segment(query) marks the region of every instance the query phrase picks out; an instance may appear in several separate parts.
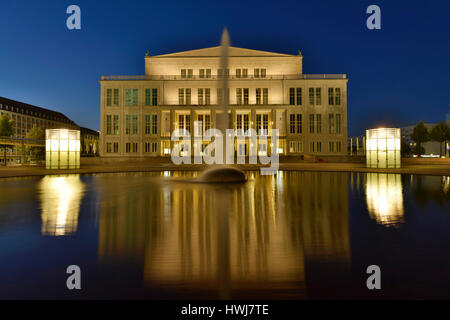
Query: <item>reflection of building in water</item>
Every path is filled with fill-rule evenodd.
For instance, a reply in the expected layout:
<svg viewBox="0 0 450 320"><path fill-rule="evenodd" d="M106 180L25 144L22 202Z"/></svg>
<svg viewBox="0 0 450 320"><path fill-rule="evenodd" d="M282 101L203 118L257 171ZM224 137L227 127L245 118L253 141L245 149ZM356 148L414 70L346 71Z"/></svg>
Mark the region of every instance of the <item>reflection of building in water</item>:
<svg viewBox="0 0 450 320"><path fill-rule="evenodd" d="M366 197L367 205L370 216L380 224L387 225L395 225L403 222L404 215L403 200L401 174L395 174L373 173L367 173L366 178Z"/></svg>
<svg viewBox="0 0 450 320"><path fill-rule="evenodd" d="M48 235L59 236L72 234L77 231L79 208L85 189L84 185L80 180L79 175L69 175L67 176L45 176L40 183L40 192L42 215L42 235Z"/></svg>
<svg viewBox="0 0 450 320"><path fill-rule="evenodd" d="M222 298L243 296L251 291L251 296L303 296L305 292L305 261L310 256L319 256L325 259L349 260L350 256L348 228L347 180L342 178L342 174L328 173L322 184L311 182L318 179L314 173L301 173L301 181L291 173L283 173L278 176L259 176L245 185L221 186L177 183L137 186L120 184L130 193L124 198L112 196L104 202L100 219L99 254L101 260L106 263L110 257L144 256L144 278L147 285L160 285L173 288L178 287L215 292ZM111 183L99 181L107 195L114 187ZM294 187L303 183L309 187L303 189ZM331 180L340 185L329 187ZM335 194L320 194L327 191Z"/></svg>

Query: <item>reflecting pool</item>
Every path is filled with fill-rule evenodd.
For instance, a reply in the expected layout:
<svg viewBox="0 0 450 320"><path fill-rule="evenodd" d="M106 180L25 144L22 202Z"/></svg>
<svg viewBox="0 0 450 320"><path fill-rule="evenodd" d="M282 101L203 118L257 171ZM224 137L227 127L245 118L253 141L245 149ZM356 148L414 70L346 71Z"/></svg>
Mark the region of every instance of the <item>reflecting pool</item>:
<svg viewBox="0 0 450 320"><path fill-rule="evenodd" d="M274 176L261 176L256 172L248 172L249 180L246 184L194 184L195 172L179 172L73 175L6 179L0 180L0 298L65 298L69 299L104 298L183 299L347 299L450 298L450 178L445 176L420 176L396 174L280 171ZM77 264L82 269L82 291L69 291L66 287L66 267ZM366 288L367 267L374 264L381 267L382 290L371 291Z"/></svg>

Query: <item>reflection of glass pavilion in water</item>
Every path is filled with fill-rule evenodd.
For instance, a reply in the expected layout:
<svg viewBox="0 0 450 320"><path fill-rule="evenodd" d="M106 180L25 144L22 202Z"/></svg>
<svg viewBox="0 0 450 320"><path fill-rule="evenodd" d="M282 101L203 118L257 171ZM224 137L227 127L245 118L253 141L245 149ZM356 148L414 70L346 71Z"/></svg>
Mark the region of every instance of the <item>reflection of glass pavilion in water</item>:
<svg viewBox="0 0 450 320"><path fill-rule="evenodd" d="M371 173L367 173L366 178L366 198L367 206L370 216L379 223L385 225L396 225L403 222L404 215L402 186L401 175L397 174Z"/></svg>
<svg viewBox="0 0 450 320"><path fill-rule="evenodd" d="M77 231L79 210L84 191L84 185L81 181L79 175L68 175L66 176L45 176L40 183L40 188L42 228L41 233L45 235L60 236L73 234Z"/></svg>

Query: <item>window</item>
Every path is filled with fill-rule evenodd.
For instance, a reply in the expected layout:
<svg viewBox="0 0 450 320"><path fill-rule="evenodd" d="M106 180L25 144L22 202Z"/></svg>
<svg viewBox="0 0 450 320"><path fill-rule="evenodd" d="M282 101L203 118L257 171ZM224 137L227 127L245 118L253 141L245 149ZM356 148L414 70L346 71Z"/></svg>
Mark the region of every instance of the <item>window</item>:
<svg viewBox="0 0 450 320"><path fill-rule="evenodd" d="M150 115L145 115L145 134L150 134Z"/></svg>
<svg viewBox="0 0 450 320"><path fill-rule="evenodd" d="M293 134L302 134L302 114L290 114L290 133Z"/></svg>
<svg viewBox="0 0 450 320"><path fill-rule="evenodd" d="M218 69L218 77L229 77L229 69Z"/></svg>
<svg viewBox="0 0 450 320"><path fill-rule="evenodd" d="M239 135L243 135L248 131L249 127L249 115L247 114L237 114L236 117L236 128Z"/></svg>
<svg viewBox="0 0 450 320"><path fill-rule="evenodd" d="M255 68L254 71L254 76L255 78L259 78L260 76L260 69L259 68Z"/></svg>
<svg viewBox="0 0 450 320"><path fill-rule="evenodd" d="M126 106L130 106L131 104L131 89L126 89Z"/></svg>
<svg viewBox="0 0 450 320"><path fill-rule="evenodd" d="M204 78L205 76L205 69L200 69L199 72L199 78Z"/></svg>
<svg viewBox="0 0 450 320"><path fill-rule="evenodd" d="M113 134L115 135L119 135L119 115L114 115L113 118Z"/></svg>
<svg viewBox="0 0 450 320"><path fill-rule="evenodd" d="M186 69L181 69L181 76L182 78L186 78L187 72L186 74Z"/></svg>
<svg viewBox="0 0 450 320"><path fill-rule="evenodd" d="M261 78L265 78L266 76L266 69L260 69L261 77Z"/></svg>
<svg viewBox="0 0 450 320"><path fill-rule="evenodd" d="M187 70L188 72L188 76L187 74L188 78L192 78L193 76L193 69L189 69Z"/></svg>
<svg viewBox="0 0 450 320"><path fill-rule="evenodd" d="M296 88L296 104L298 105L302 105L302 88Z"/></svg>
<svg viewBox="0 0 450 320"><path fill-rule="evenodd" d="M241 69L236 69L235 76L236 74L236 78L241 78Z"/></svg>
<svg viewBox="0 0 450 320"><path fill-rule="evenodd" d="M310 105L314 105L314 88L309 88L309 103Z"/></svg>
<svg viewBox="0 0 450 320"><path fill-rule="evenodd" d="M295 124L296 119L295 114L290 114L290 132L291 134L295 134L296 122Z"/></svg>
<svg viewBox="0 0 450 320"><path fill-rule="evenodd" d="M297 143L294 141L290 141L289 144L289 152L292 153L297 153Z"/></svg>
<svg viewBox="0 0 450 320"><path fill-rule="evenodd" d="M268 114L256 114L256 128L257 134L262 135L267 135L268 133Z"/></svg>
<svg viewBox="0 0 450 320"><path fill-rule="evenodd" d="M334 152L334 142L329 142L329 152L332 153Z"/></svg>
<svg viewBox="0 0 450 320"><path fill-rule="evenodd" d="M145 142L144 145L144 151L145 153L149 153L150 151L150 144L149 142Z"/></svg>
<svg viewBox="0 0 450 320"><path fill-rule="evenodd" d="M191 90L190 88L186 88L185 90L186 94L186 105L190 105L191 103Z"/></svg>
<svg viewBox="0 0 450 320"><path fill-rule="evenodd" d="M179 105L183 105L184 103L184 90L183 88L179 88Z"/></svg>
<svg viewBox="0 0 450 320"><path fill-rule="evenodd" d="M206 78L211 78L211 69L206 69Z"/></svg>
<svg viewBox="0 0 450 320"><path fill-rule="evenodd" d="M309 151L313 153L323 152L322 151L322 143L320 142L311 142L309 147Z"/></svg>
<svg viewBox="0 0 450 320"><path fill-rule="evenodd" d="M153 106L157 106L158 104L158 89L156 88L152 88L152 104Z"/></svg>
<svg viewBox="0 0 450 320"><path fill-rule="evenodd" d="M114 106L118 106L119 104L119 89L115 88L117 89L114 89L113 94L114 92L113 99L113 104Z"/></svg>
<svg viewBox="0 0 450 320"><path fill-rule="evenodd" d="M248 69L242 69L242 78L247 78L248 76Z"/></svg>
<svg viewBox="0 0 450 320"><path fill-rule="evenodd" d="M190 115L188 114L179 114L178 117L178 134L180 135L184 135L190 133Z"/></svg>
<svg viewBox="0 0 450 320"><path fill-rule="evenodd" d="M126 133L125 131L126 135L132 134L131 133L131 115L127 114L126 117Z"/></svg>
<svg viewBox="0 0 450 320"><path fill-rule="evenodd" d="M297 134L301 134L302 132L302 114L297 114Z"/></svg>
<svg viewBox="0 0 450 320"><path fill-rule="evenodd" d="M107 115L106 118L106 133L107 135L111 135L112 133L112 117L111 115Z"/></svg>
<svg viewBox="0 0 450 320"><path fill-rule="evenodd" d="M342 152L342 145L340 141L336 142L336 152Z"/></svg>
<svg viewBox="0 0 450 320"><path fill-rule="evenodd" d="M208 114L199 114L197 117L198 127L197 134L200 135L204 135L206 131L210 129L210 115Z"/></svg>
<svg viewBox="0 0 450 320"><path fill-rule="evenodd" d="M181 69L181 77L184 78L192 78L193 76L193 69Z"/></svg>
<svg viewBox="0 0 450 320"><path fill-rule="evenodd" d="M314 120L314 114L310 114L309 117L310 129L310 133L314 133L315 130L313 129L315 128L314 123L315 125Z"/></svg>
<svg viewBox="0 0 450 320"><path fill-rule="evenodd" d="M134 135L138 133L138 115L133 115L132 118L133 125L133 129L132 134Z"/></svg>
<svg viewBox="0 0 450 320"><path fill-rule="evenodd" d="M156 88L146 88L145 91L145 105L148 106L153 105L151 106L156 106L158 103L158 89Z"/></svg>
<svg viewBox="0 0 450 320"><path fill-rule="evenodd" d="M236 104L240 105L241 103L242 105L242 88L236 88Z"/></svg>
<svg viewBox="0 0 450 320"><path fill-rule="evenodd" d="M249 128L249 116L248 114L244 114L244 132L247 132Z"/></svg>
<svg viewBox="0 0 450 320"><path fill-rule="evenodd" d="M289 101L290 105L295 105L295 88L290 88L289 91Z"/></svg>
<svg viewBox="0 0 450 320"><path fill-rule="evenodd" d="M331 134L335 133L335 127L334 114L329 114L328 125L329 123L329 128L328 133Z"/></svg>
<svg viewBox="0 0 450 320"><path fill-rule="evenodd" d="M132 104L133 106L137 106L138 104L138 89L133 89L133 97Z"/></svg>
<svg viewBox="0 0 450 320"><path fill-rule="evenodd" d="M205 88L205 104L208 105L210 104L210 88Z"/></svg>
<svg viewBox="0 0 450 320"><path fill-rule="evenodd" d="M138 152L138 143L132 143L132 152L134 153Z"/></svg>
<svg viewBox="0 0 450 320"><path fill-rule="evenodd" d="M335 88L335 105L341 105L341 92L340 88Z"/></svg>
<svg viewBox="0 0 450 320"><path fill-rule="evenodd" d="M221 104L222 102L223 97L222 92L222 88L217 88L217 104Z"/></svg>
<svg viewBox="0 0 450 320"><path fill-rule="evenodd" d="M130 153L131 151L131 143L126 143L126 153Z"/></svg>
<svg viewBox="0 0 450 320"><path fill-rule="evenodd" d="M268 104L268 88L263 88L263 104Z"/></svg>
<svg viewBox="0 0 450 320"><path fill-rule="evenodd" d="M334 105L334 88L328 88L328 104L330 105Z"/></svg>
<svg viewBox="0 0 450 320"><path fill-rule="evenodd" d="M189 105L191 104L191 89L189 88L180 88L179 91L179 104L182 105L184 104Z"/></svg>
<svg viewBox="0 0 450 320"><path fill-rule="evenodd" d="M318 133L318 134L322 132L322 121L321 114L316 114L316 133Z"/></svg>
<svg viewBox="0 0 450 320"><path fill-rule="evenodd" d="M203 105L203 88L199 88L198 91L198 103L199 105Z"/></svg>
<svg viewBox="0 0 450 320"><path fill-rule="evenodd" d="M336 129L335 133L337 134L341 134L342 133L341 130L341 114L336 114L335 116L336 120L335 129Z"/></svg>
<svg viewBox="0 0 450 320"><path fill-rule="evenodd" d="M158 122L158 118L157 114L152 114L152 134L157 134Z"/></svg>
<svg viewBox="0 0 450 320"><path fill-rule="evenodd" d="M318 105L321 105L321 88L316 88L316 103L314 104Z"/></svg>
<svg viewBox="0 0 450 320"><path fill-rule="evenodd" d="M248 88L244 88L243 90L244 94L243 104L249 104L249 90Z"/></svg>
<svg viewBox="0 0 450 320"><path fill-rule="evenodd" d="M113 151L114 153L118 153L119 149L119 144L118 142L114 142L113 145Z"/></svg>
<svg viewBox="0 0 450 320"><path fill-rule="evenodd" d="M261 104L261 88L256 88L256 104Z"/></svg>
<svg viewBox="0 0 450 320"><path fill-rule="evenodd" d="M145 104L146 106L150 106L151 104L151 89L147 88L145 90Z"/></svg>
<svg viewBox="0 0 450 320"><path fill-rule="evenodd" d="M106 143L106 151L107 153L111 153L112 151L112 144L110 143Z"/></svg>
<svg viewBox="0 0 450 320"><path fill-rule="evenodd" d="M152 142L152 152L155 153L157 152L157 145L159 145L155 142Z"/></svg>
<svg viewBox="0 0 450 320"><path fill-rule="evenodd" d="M106 92L106 106L111 106L112 104L112 89L107 89Z"/></svg>

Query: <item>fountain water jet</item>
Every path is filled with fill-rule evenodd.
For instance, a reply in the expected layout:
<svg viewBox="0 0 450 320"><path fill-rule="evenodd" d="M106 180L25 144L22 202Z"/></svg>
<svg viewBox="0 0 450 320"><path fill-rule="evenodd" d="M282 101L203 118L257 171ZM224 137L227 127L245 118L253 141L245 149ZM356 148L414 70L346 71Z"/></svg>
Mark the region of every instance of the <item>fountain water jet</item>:
<svg viewBox="0 0 450 320"><path fill-rule="evenodd" d="M222 132L223 136L223 146L226 146L226 131L228 128L228 109L229 105L228 84L228 74L226 71L228 68L228 52L230 41L227 29L225 28L222 34L221 43L221 49L220 66L223 76L218 78L217 80L222 91L222 100L220 105L218 105L216 115L216 128ZM222 164L216 164L211 167L200 174L198 178L198 182L209 182L213 183L222 182L244 182L247 180L244 171L229 165L225 165L226 161L226 153L223 152Z"/></svg>

